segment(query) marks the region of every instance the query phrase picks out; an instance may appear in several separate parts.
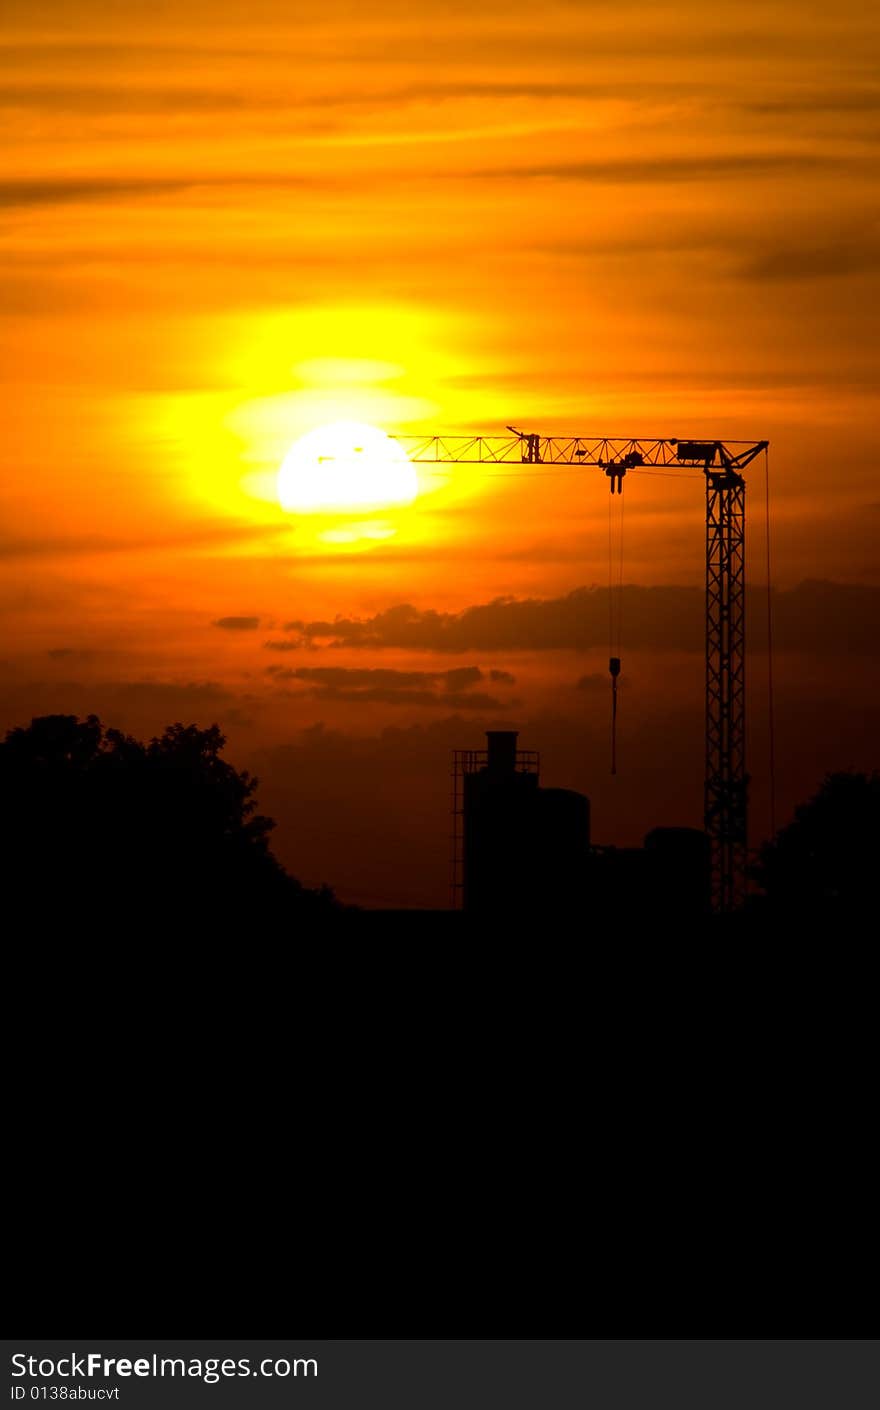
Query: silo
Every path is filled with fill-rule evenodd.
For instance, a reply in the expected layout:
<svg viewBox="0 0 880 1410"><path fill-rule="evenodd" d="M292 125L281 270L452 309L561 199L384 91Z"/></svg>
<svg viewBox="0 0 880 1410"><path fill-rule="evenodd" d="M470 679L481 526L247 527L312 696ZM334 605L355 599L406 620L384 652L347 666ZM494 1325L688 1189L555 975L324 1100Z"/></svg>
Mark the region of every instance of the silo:
<svg viewBox="0 0 880 1410"><path fill-rule="evenodd" d="M587 877L590 853L590 803L588 797L573 790L558 788L538 788L536 800L536 822L533 864L540 889L542 909L549 912L564 913L581 912L585 906Z"/></svg>
<svg viewBox="0 0 880 1410"><path fill-rule="evenodd" d="M487 733L487 751L481 765L464 774L463 785L463 902L464 910L505 914L528 904L532 885L535 819L534 801L538 788L538 774L517 768L517 731L492 731Z"/></svg>
<svg viewBox="0 0 880 1410"><path fill-rule="evenodd" d="M583 904L590 839L590 803L584 796L566 789L540 789L535 753L517 749L518 733L513 731L488 731L486 751L470 754L463 751L462 899L465 910L496 915L568 911Z"/></svg>

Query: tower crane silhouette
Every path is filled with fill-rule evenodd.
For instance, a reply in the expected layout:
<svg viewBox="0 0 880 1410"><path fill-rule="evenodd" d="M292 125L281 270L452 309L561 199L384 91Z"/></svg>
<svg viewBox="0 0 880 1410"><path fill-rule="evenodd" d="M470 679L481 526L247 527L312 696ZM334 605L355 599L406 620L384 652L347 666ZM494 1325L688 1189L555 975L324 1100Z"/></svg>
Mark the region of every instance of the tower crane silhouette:
<svg viewBox="0 0 880 1410"><path fill-rule="evenodd" d="M508 427L509 436L405 435L395 437L413 462L502 464L567 465L601 468L609 478L611 494L620 493L627 471L642 467L700 467L706 478L706 612L704 822L710 845L712 904L718 913L735 911L745 899L748 790L745 753L745 480L742 472L768 447L769 441L732 441L665 438L600 438L584 436L543 436ZM619 657L610 660L613 688L620 668Z"/></svg>

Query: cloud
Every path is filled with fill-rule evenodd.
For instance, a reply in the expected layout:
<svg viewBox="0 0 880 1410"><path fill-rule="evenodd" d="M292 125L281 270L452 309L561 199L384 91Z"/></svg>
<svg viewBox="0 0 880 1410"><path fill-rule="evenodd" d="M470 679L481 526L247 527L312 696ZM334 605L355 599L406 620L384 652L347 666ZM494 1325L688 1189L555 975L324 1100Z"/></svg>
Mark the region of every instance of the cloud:
<svg viewBox="0 0 880 1410"><path fill-rule="evenodd" d="M583 587L557 599L526 599L500 598L455 614L419 609L403 603L369 618L287 623L287 628L306 640L324 640L332 647L378 648L393 647L449 652L476 650L590 648L607 644L608 601L607 590ZM631 640L662 647L689 644L695 651L702 645L702 596L695 588L624 588L624 620L629 624Z"/></svg>
<svg viewBox="0 0 880 1410"><path fill-rule="evenodd" d="M246 727L252 723L250 712L255 703L252 698L237 694L215 681L178 681L137 678L89 681L58 678L54 671L42 680L14 677L4 682L0 697L0 716L8 725L25 723L35 715L58 713L85 715L95 713L108 725L148 738L175 721L206 726L216 722L224 729L229 726Z"/></svg>
<svg viewBox="0 0 880 1410"><path fill-rule="evenodd" d="M162 195L182 191L194 183L187 180L150 177L136 180L119 178L69 179L13 179L0 182L0 207L28 207L112 200L120 198Z"/></svg>
<svg viewBox="0 0 880 1410"><path fill-rule="evenodd" d="M576 690L588 692L596 692L600 691L607 692L609 688L610 677L599 673L590 673L580 677L576 683Z"/></svg>
<svg viewBox="0 0 880 1410"><path fill-rule="evenodd" d="M339 687L355 689L371 686L392 690L428 686L442 678L443 673L431 673L378 668L372 669L351 669L331 667L303 667L284 673L287 677L303 680L325 688L333 689ZM477 679L482 679L482 673L476 667Z"/></svg>
<svg viewBox="0 0 880 1410"><path fill-rule="evenodd" d="M297 633L299 641L349 649L401 648L442 653L606 648L608 635L608 589L580 587L561 597L545 599L501 598L454 613L420 609L408 604L397 605L371 617L289 622L285 628ZM848 653L873 656L880 636L880 586L811 580L772 595L776 649L836 656ZM621 599L624 642L629 647L659 651L704 651L704 590L696 587L648 587L629 585L623 588ZM756 587L746 592L750 642L762 643L766 607L765 590Z"/></svg>
<svg viewBox="0 0 880 1410"><path fill-rule="evenodd" d="M228 616L215 620L211 625L229 631L254 631L259 627L260 617L250 616Z"/></svg>
<svg viewBox="0 0 880 1410"><path fill-rule="evenodd" d="M149 87L66 84L50 85L37 82L31 84L7 85L0 97L0 107L7 109L34 107L46 110L84 114L168 114L212 112L242 107L248 99L242 94L234 91L191 88Z"/></svg>
<svg viewBox="0 0 880 1410"><path fill-rule="evenodd" d="M374 703L401 706L492 711L508 709L508 705L496 697L482 692L433 692L429 690L414 690L378 687L354 690L335 687L318 689L315 693L318 699L329 700Z"/></svg>
<svg viewBox="0 0 880 1410"><path fill-rule="evenodd" d="M859 223L812 210L805 219L789 211L784 224L766 225L745 232L740 226L692 220L675 227L623 229L610 238L604 233L574 239L567 235L537 240L528 247L537 254L584 260L620 259L688 255L720 259L735 276L759 280L798 279L869 271L880 266L880 244L876 219L870 218ZM506 374L505 381L513 385L528 381L528 374ZM480 375L456 379L456 385L480 385ZM787 366L784 375L790 379L799 375L797 370ZM497 374L483 378L485 385L498 380ZM717 371L710 374L717 381Z"/></svg>
<svg viewBox="0 0 880 1410"><path fill-rule="evenodd" d="M48 649L47 654L52 660L75 660L84 661L93 659L96 653L92 650L79 648L67 647L59 647Z"/></svg>
<svg viewBox="0 0 880 1410"><path fill-rule="evenodd" d="M743 277L760 281L785 281L810 280L859 274L880 268L880 243L873 233L864 239L843 241L837 244L780 246L756 255L742 266L740 272Z"/></svg>
<svg viewBox="0 0 880 1410"><path fill-rule="evenodd" d="M202 710L214 706L227 704L235 700L235 695L223 685L211 681L179 682L159 682L144 679L117 683L111 690L119 700L150 701L167 710Z"/></svg>
<svg viewBox="0 0 880 1410"><path fill-rule="evenodd" d="M556 101L583 95L583 81L531 81L526 78L482 81L465 77L458 81L426 81L420 84L397 83L351 92L292 91L269 87L263 90L131 85L59 83L55 86L41 82L7 84L0 95L0 108L11 110L30 108L87 115L196 115L235 110L284 112L310 110L382 110L432 101L480 99L501 100L508 98ZM591 95L617 96L618 89L612 83L591 85Z"/></svg>
<svg viewBox="0 0 880 1410"><path fill-rule="evenodd" d="M806 113L811 116L817 113L867 113L880 111L880 89L820 89L816 88L809 92L792 96L746 101L739 105L747 110L765 114L795 114Z"/></svg>
<svg viewBox="0 0 880 1410"><path fill-rule="evenodd" d="M178 195L199 190L236 191L298 191L304 189L375 189L378 184L396 186L398 177L360 167L333 178L313 173L244 172L232 170L215 176L197 173L168 178L147 175L140 177L13 178L0 182L0 208L30 208L89 203L108 203ZM839 169L852 163L847 156L804 151L774 153L723 153L707 157L663 157L550 163L534 166L475 167L433 172L434 179L534 181L545 180L599 184L644 184L719 180L739 176L781 175L823 169Z"/></svg>
<svg viewBox="0 0 880 1410"><path fill-rule="evenodd" d="M472 691L471 687L485 680L484 672L474 665L440 671L410 671L380 668L306 667L292 669L268 668L276 681L286 680L303 682L319 699L341 701L379 703L407 706L499 710L507 708L507 703L488 693ZM501 676L512 682L505 672L492 672L493 677Z"/></svg>
<svg viewBox="0 0 880 1410"><path fill-rule="evenodd" d="M476 667L464 667L453 669L443 673L443 682L447 690L452 690L465 688L484 679L482 671Z"/></svg>
<svg viewBox="0 0 880 1410"><path fill-rule="evenodd" d="M260 526L246 521L209 521L197 528L189 526L179 530L158 528L154 533L142 532L135 525L131 535L111 537L95 534L81 534L65 536L16 537L14 533L3 532L0 538L0 560L22 558L48 558L56 556L148 552L157 549L186 549L199 547L271 540L278 530L271 525Z"/></svg>
<svg viewBox="0 0 880 1410"><path fill-rule="evenodd" d="M475 168L465 173L455 172L456 180L463 174L477 180L547 180L596 183L637 183L703 181L743 175L776 175L847 165L847 158L805 151L792 151L781 153L720 153L716 156L696 157L664 157L553 163L529 167Z"/></svg>
<svg viewBox="0 0 880 1410"><path fill-rule="evenodd" d="M515 684L516 680L515 676L505 670L493 669L489 673L489 677L492 682L507 684Z"/></svg>
<svg viewBox="0 0 880 1410"><path fill-rule="evenodd" d="M156 196L175 195L203 188L218 189L239 189L294 190L304 187L322 187L328 184L326 178L301 174L245 173L231 171L215 176L197 174L168 178L150 176L117 178L113 177L59 179L55 178L33 178L11 179L0 182L0 208L22 208L88 203L114 202L123 199L148 199ZM371 179L365 174L359 174L348 183L354 187Z"/></svg>

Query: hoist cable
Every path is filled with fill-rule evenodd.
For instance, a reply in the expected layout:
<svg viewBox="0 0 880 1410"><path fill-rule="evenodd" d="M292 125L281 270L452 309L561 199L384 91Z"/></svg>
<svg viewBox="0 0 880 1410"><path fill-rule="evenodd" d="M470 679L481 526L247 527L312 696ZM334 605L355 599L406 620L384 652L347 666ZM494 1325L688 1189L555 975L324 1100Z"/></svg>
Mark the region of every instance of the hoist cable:
<svg viewBox="0 0 880 1410"><path fill-rule="evenodd" d="M623 590L624 548L624 481L620 480L619 488L620 513L619 544L618 591L617 616L617 657L621 655L622 627Z"/></svg>
<svg viewBox="0 0 880 1410"><path fill-rule="evenodd" d="M615 532L614 498L615 478L611 477L609 504L608 537L608 593L609 615L609 668L612 690L611 735L611 775L617 775L617 727L618 679L620 672L620 656L622 629L623 555L624 504L623 499L623 474L616 481L620 502L617 541L617 564L615 565Z"/></svg>
<svg viewBox="0 0 880 1410"><path fill-rule="evenodd" d="M614 656L614 624L613 559L613 512L614 500L613 495L609 494L608 503L608 638L609 658Z"/></svg>
<svg viewBox="0 0 880 1410"><path fill-rule="evenodd" d="M767 641L769 788L770 802L770 839L774 840L776 833L776 776L775 753L775 715L774 692L771 547L770 487L769 482L769 451L765 446L765 537L766 559L766 619Z"/></svg>

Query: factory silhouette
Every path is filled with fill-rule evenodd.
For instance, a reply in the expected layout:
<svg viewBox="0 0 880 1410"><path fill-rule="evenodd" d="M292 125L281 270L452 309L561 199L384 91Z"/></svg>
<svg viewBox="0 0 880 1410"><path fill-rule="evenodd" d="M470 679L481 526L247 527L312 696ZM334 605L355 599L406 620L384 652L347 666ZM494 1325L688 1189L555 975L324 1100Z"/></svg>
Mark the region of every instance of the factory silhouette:
<svg viewBox="0 0 880 1410"><path fill-rule="evenodd" d="M543 787L540 782L540 761L537 751L518 749L518 731L488 731L486 749L453 751L452 891L454 904L469 916L507 920L522 917L600 916L652 917L655 921L699 919L710 912L710 854L707 834L697 829L657 827L648 832L641 848L596 845L592 836L590 799L571 789Z"/></svg>

